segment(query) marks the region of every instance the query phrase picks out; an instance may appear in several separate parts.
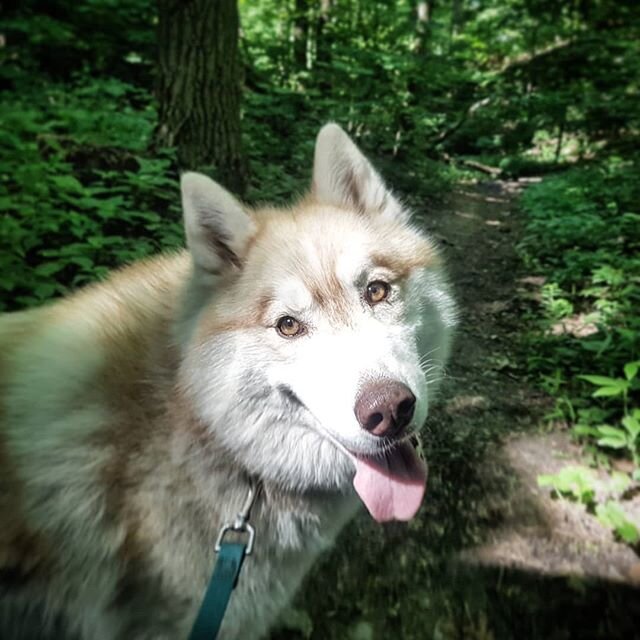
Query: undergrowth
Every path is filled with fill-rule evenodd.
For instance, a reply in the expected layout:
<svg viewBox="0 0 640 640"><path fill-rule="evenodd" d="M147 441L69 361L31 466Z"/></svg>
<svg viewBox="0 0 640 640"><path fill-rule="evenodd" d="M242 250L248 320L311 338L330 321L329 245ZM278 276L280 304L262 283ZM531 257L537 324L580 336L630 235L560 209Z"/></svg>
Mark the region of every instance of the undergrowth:
<svg viewBox="0 0 640 640"><path fill-rule="evenodd" d="M557 493L577 500L591 507L601 521L626 542L636 544L640 538L638 517L627 513L625 501L640 489L640 380L638 376L640 360L640 213L637 207L640 200L639 159L638 155L625 160L614 156L587 168L575 169L547 178L524 193L521 203L527 215L526 233L519 248L527 266L543 278L539 297L542 313L536 312L537 329L528 336L528 370L555 399L555 408L547 419L566 426L582 447L585 467L567 468L557 475L538 478L540 484L552 487ZM604 486L587 467L596 467L606 472L608 480Z"/></svg>
<svg viewBox="0 0 640 640"><path fill-rule="evenodd" d="M34 305L103 276L112 268L179 244L183 241L171 153L162 151L150 155L146 149L155 116L154 108L138 89L114 78L96 79L80 78L70 84L49 84L44 91L31 90L5 97L0 104L0 208L3 212L0 222L0 311Z"/></svg>

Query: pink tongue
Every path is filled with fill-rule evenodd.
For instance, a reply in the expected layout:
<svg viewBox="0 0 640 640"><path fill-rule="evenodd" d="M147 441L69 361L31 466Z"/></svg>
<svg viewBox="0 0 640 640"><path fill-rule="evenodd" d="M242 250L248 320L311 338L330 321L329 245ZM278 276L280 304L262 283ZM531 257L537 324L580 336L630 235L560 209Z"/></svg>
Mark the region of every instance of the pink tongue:
<svg viewBox="0 0 640 640"><path fill-rule="evenodd" d="M403 442L390 451L379 457L362 457L356 459L356 474L354 480L354 487L374 519L380 522L396 519L405 521L411 519L419 509L425 490L427 471L426 466L418 457L413 447L408 442Z"/></svg>

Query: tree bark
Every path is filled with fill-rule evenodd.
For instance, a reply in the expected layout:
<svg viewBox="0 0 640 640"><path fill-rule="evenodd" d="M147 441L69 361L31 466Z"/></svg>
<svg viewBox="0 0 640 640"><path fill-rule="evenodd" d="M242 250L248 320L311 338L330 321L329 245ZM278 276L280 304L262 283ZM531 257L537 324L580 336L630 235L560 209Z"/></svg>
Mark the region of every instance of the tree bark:
<svg viewBox="0 0 640 640"><path fill-rule="evenodd" d="M462 25L462 4L463 0L452 0L450 21L449 42L449 51L451 51L453 46L453 41L456 35L460 33Z"/></svg>
<svg viewBox="0 0 640 640"><path fill-rule="evenodd" d="M236 0L159 0L157 99L159 103L159 120L155 137L156 145L177 147L178 162L181 169L205 169L235 192L243 194L246 183L246 170L241 148L240 104L241 100L241 69L238 50L239 20Z"/></svg>
<svg viewBox="0 0 640 640"><path fill-rule="evenodd" d="M320 6L316 24L316 61L329 65L331 61L331 42L326 30L331 18L332 0L320 0Z"/></svg>
<svg viewBox="0 0 640 640"><path fill-rule="evenodd" d="M414 52L420 53L426 49L426 44L430 35L431 23L434 6L434 0L429 1L423 0L418 0L415 4L416 21L415 26L415 35Z"/></svg>
<svg viewBox="0 0 640 640"><path fill-rule="evenodd" d="M558 163L561 155L564 134L567 121L567 108L568 107L564 106L562 112L560 121L558 125L558 137L555 151L554 158L555 163Z"/></svg>
<svg viewBox="0 0 640 640"><path fill-rule="evenodd" d="M309 11L308 0L295 0L294 16L293 23L293 54L295 65L298 70L307 68L307 51L309 32Z"/></svg>

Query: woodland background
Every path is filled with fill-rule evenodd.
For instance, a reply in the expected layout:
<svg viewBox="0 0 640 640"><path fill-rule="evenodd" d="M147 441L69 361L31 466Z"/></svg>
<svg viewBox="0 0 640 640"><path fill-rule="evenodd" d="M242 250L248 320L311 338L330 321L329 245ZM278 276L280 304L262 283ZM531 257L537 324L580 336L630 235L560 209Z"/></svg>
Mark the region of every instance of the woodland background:
<svg viewBox="0 0 640 640"><path fill-rule="evenodd" d="M551 396L555 405L545 424L569 430L584 449L584 468L541 480L560 496L583 503L618 540L638 549L638 525L625 513L625 497L638 491L640 445L639 370L640 301L640 7L635 0L399 0L395 2L378 0L190 0L10 0L0 3L0 310L11 311L39 304L102 277L113 267L183 244L177 184L180 169L203 169L249 201L285 202L308 187L314 138L321 124L333 119L347 129L386 177L417 209L436 206L460 183L537 177L519 200L525 229L516 246L522 265L542 280L538 300L525 314L521 339L525 376ZM473 629L436 624L431 613L415 612L414 637L478 637L511 637L476 618ZM605 468L621 488L616 499L599 504L590 485L589 467ZM307 616L289 619L289 637L323 637ZM571 322L588 330L552 332L558 322ZM372 638L365 627L350 637Z"/></svg>

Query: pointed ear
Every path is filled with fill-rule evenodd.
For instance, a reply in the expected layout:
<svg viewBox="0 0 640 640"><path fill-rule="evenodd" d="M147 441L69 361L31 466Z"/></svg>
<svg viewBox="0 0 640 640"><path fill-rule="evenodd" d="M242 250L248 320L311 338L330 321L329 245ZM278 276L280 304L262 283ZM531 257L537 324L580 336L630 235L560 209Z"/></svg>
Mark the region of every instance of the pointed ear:
<svg viewBox="0 0 640 640"><path fill-rule="evenodd" d="M255 223L242 206L228 191L206 176L198 173L188 172L181 176L182 203L187 244L196 265L209 272L217 272L229 265L240 267L249 241L255 230Z"/></svg>
<svg viewBox="0 0 640 640"><path fill-rule="evenodd" d="M365 212L376 213L392 219L407 220L410 216L387 188L378 173L345 132L337 124L331 123L326 125L320 130L316 142L313 175L312 191L319 202L342 207L354 208Z"/></svg>

